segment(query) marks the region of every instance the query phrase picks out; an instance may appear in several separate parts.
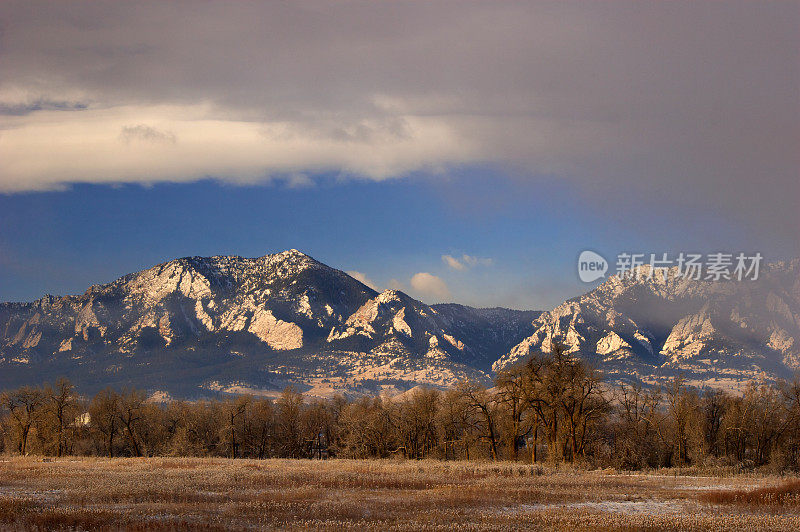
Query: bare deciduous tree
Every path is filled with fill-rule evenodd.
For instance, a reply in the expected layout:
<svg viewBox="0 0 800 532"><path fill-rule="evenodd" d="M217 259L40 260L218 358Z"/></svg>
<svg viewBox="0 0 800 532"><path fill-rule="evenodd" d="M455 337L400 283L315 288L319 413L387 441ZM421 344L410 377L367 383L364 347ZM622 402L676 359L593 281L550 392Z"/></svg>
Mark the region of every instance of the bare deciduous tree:
<svg viewBox="0 0 800 532"><path fill-rule="evenodd" d="M93 432L101 437L102 441L101 447L104 447L108 457L114 457L115 438L120 430L120 425L118 417L118 413L120 398L116 392L109 388L102 391L95 395L91 402L89 407L90 423Z"/></svg>
<svg viewBox="0 0 800 532"><path fill-rule="evenodd" d="M498 427L499 407L497 400L488 391L484 386L474 382L462 382L457 388L463 399L467 408L472 412L475 423L474 427L489 444L491 457L492 460L497 460L499 455L498 451L499 437Z"/></svg>
<svg viewBox="0 0 800 532"><path fill-rule="evenodd" d="M143 392L135 390L128 390L120 395L117 402L118 411L117 415L130 446L131 453L135 456L142 456L141 447L137 433L138 425L143 419L144 415L146 398Z"/></svg>
<svg viewBox="0 0 800 532"><path fill-rule="evenodd" d="M53 434L51 447L55 449L56 456L60 457L68 451L67 434L79 413L79 401L73 385L66 379L62 378L57 381L53 387L48 387L44 390L47 401L47 414L49 418L51 431Z"/></svg>
<svg viewBox="0 0 800 532"><path fill-rule="evenodd" d="M28 443L32 428L43 413L43 407L46 401L46 396L40 389L31 387L23 387L15 391L2 393L0 400L8 412L12 425L17 434L17 451L24 456L28 453Z"/></svg>

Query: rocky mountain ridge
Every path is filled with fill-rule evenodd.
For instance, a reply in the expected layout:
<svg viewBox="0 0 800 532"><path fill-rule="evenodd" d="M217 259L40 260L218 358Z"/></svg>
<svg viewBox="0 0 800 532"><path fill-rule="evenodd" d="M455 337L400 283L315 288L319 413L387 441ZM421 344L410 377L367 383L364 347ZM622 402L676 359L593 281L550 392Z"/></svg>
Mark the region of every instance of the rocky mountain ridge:
<svg viewBox="0 0 800 532"><path fill-rule="evenodd" d="M314 393L327 394L339 391L380 391L385 388L403 390L420 384L446 386L466 377L487 381L491 363L532 330L531 321L538 313L502 309L486 310L454 305L426 305L401 292L387 290L380 294L345 273L329 267L294 249L254 259L238 257L190 257L170 261L103 285L93 285L81 296L45 297L32 303L0 303L0 386L14 385L61 374L94 388L110 384L139 386L184 395L195 395L207 392L248 390L266 394L290 384ZM488 319L492 312L501 319Z"/></svg>
<svg viewBox="0 0 800 532"><path fill-rule="evenodd" d="M592 291L563 303L551 311L542 313L534 322L535 331L494 364L496 371L517 363L534 351L548 352L553 340L563 343L569 352L591 361L613 379L639 380L646 383L656 382L661 378L682 373L693 385L738 389L751 380L771 382L780 379L791 379L800 369L800 259L765 266L758 279L711 281L685 279L676 268L650 273L650 266L642 266L633 275L626 277L613 276Z"/></svg>

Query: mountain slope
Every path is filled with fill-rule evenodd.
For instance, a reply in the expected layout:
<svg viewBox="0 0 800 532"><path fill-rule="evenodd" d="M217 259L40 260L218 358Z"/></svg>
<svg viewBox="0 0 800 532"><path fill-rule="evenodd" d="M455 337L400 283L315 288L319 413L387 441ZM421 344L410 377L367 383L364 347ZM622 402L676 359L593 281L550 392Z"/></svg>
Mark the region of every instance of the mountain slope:
<svg viewBox="0 0 800 532"><path fill-rule="evenodd" d="M248 333L271 348L280 350L300 347L322 335L314 329L329 328L375 294L372 290L342 272L330 268L297 251L293 250L256 259L245 259L238 257L187 258L171 261L119 279L109 284L92 286L84 295L59 298L49 296L30 304L5 304L0 307L4 344L1 352L6 359L11 355L35 361L46 359L56 353L69 353L74 358L106 349L115 349L124 354L156 346L165 347L181 345L210 332L232 335Z"/></svg>
<svg viewBox="0 0 800 532"><path fill-rule="evenodd" d="M421 384L446 386L464 377L485 380L492 361L531 331L532 313L500 309L495 312L510 319L489 320L486 311L457 305L434 308L393 290L379 294L343 272L327 266L294 249L254 259L235 257L193 257L174 260L90 289L81 296L45 297L32 303L0 303L0 388L66 376L92 390L109 384L138 386L188 396L218 391L272 392L289 384L323 393L339 391L377 391L385 387L404 389Z"/></svg>
<svg viewBox="0 0 800 532"><path fill-rule="evenodd" d="M751 379L770 381L792 377L800 368L800 260L766 266L758 280L710 282L680 278L674 268L665 276L657 274L650 278L648 265L640 268L638 278L611 277L596 289L540 315L534 322L535 332L513 348L492 367L497 370L513 365L535 351L548 352L552 339L563 343L570 352L592 361L613 379L636 379L650 383L660 377L682 374L695 384L734 388Z"/></svg>

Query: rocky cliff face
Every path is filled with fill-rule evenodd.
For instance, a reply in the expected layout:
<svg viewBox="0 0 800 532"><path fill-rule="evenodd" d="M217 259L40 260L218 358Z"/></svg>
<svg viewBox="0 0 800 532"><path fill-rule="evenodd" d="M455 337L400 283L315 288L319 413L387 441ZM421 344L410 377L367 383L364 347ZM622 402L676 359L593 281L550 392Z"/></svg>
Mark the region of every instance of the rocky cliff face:
<svg viewBox="0 0 800 532"><path fill-rule="evenodd" d="M126 384L190 395L219 390L271 392L290 384L327 394L339 391L376 391L384 387L403 389L420 384L447 386L462 378L486 379L492 361L531 331L531 320L538 314L498 309L494 320L487 318L488 311L455 305L430 307L398 291L378 293L344 273L294 250L252 259L238 257L182 258L121 278L109 284L92 286L83 296L46 297L32 303L0 303L0 386L11 386L64 374L93 388L111 384Z"/></svg>
<svg viewBox="0 0 800 532"><path fill-rule="evenodd" d="M247 333L270 349L281 350L299 348L323 334L314 330L331 328L375 293L344 273L329 268L299 252L293 250L256 259L235 257L189 258L174 260L122 278L107 285L94 285L83 295L58 298L49 296L30 304L3 304L0 309L3 331L2 356L6 361L25 357L30 362L45 360L61 352L77 357L103 350L114 350L122 356L155 346L166 347L177 346L210 333L229 335Z"/></svg>
<svg viewBox="0 0 800 532"><path fill-rule="evenodd" d="M652 383L665 376L684 374L693 384L735 388L752 379L767 381L792 377L800 368L800 260L768 265L757 280L711 282L690 280L679 277L675 269L650 276L649 266L640 267L637 278L612 277L596 289L582 296L565 302L550 312L545 312L534 321L535 331L494 364L495 371L513 365L534 351L548 352L552 339L561 342L573 353L591 361L613 378L630 378Z"/></svg>

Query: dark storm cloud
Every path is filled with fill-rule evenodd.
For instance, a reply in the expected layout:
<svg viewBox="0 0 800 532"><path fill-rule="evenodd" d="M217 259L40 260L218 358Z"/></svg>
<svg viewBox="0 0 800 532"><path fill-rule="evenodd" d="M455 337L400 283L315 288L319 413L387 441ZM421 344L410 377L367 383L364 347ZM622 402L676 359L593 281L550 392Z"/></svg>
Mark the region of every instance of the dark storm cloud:
<svg viewBox="0 0 800 532"><path fill-rule="evenodd" d="M186 180L208 175L248 181L279 173L332 169L381 180L416 170L474 163L495 163L521 178L555 177L573 182L595 201L617 210L627 202L675 203L719 211L743 221L796 234L800 128L800 4L793 2L577 2L531 3L403 2L267 3L4 2L0 9L0 109L13 110L1 119L0 162L0 190L42 189L67 181L119 181ZM138 166L136 149L128 146L111 169L58 141L65 136L115 142L121 128L133 122L181 137L180 145L159 147L164 167ZM29 102L92 101L92 105L71 114ZM53 146L51 165L25 159L48 154L35 143ZM202 156L219 145L212 167L202 168Z"/></svg>

